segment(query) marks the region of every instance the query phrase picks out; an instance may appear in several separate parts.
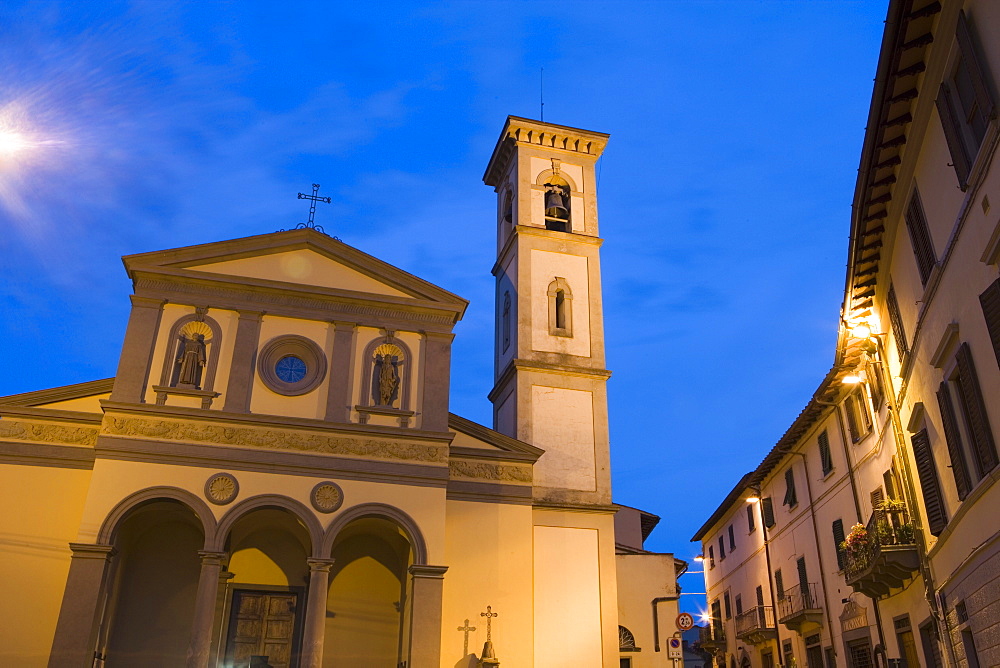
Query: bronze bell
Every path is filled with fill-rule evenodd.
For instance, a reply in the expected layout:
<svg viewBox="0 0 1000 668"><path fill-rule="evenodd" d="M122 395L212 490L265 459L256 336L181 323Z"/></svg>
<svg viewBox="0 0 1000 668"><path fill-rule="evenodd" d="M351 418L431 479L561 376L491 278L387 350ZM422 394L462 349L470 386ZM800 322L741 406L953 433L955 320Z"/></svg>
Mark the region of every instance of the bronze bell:
<svg viewBox="0 0 1000 668"><path fill-rule="evenodd" d="M569 220L568 198L568 194L562 186L546 184L545 201L545 217L561 220Z"/></svg>

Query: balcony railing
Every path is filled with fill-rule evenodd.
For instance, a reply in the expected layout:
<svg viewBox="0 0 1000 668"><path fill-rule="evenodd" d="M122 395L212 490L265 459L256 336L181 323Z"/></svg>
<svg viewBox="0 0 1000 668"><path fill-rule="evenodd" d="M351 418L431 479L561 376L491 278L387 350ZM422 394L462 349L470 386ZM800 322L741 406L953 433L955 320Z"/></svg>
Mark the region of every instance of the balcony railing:
<svg viewBox="0 0 1000 668"><path fill-rule="evenodd" d="M772 606L757 606L742 613L736 617L736 635L738 639L755 645L764 643L775 637L775 625L774 612Z"/></svg>
<svg viewBox="0 0 1000 668"><path fill-rule="evenodd" d="M710 625L702 628L699 634L699 648L704 651L714 655L720 654L724 654L726 649L726 637L723 623L721 619L713 619Z"/></svg>
<svg viewBox="0 0 1000 668"><path fill-rule="evenodd" d="M886 595L893 589L901 588L918 572L920 563L913 527L904 508L875 511L872 515L862 535L856 536L853 531L844 550L844 572L846 583L856 591L875 598Z"/></svg>
<svg viewBox="0 0 1000 668"><path fill-rule="evenodd" d="M820 623L822 615L822 608L816 593L816 583L808 583L805 588L799 585L786 589L783 596L778 600L779 616L779 622L796 631L802 632L804 626Z"/></svg>

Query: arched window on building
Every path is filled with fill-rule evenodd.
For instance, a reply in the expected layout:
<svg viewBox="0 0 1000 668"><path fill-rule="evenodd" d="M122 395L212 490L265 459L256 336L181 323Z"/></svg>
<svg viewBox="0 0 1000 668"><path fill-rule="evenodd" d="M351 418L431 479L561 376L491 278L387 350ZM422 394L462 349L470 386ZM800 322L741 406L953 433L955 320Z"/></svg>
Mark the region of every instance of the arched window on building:
<svg viewBox="0 0 1000 668"><path fill-rule="evenodd" d="M502 351L505 351L509 348L511 336L511 300L509 292L505 292L503 300L502 313Z"/></svg>
<svg viewBox="0 0 1000 668"><path fill-rule="evenodd" d="M573 337L572 324L572 293L566 280L561 277L556 277L549 285L547 292L549 307L549 325L550 335L568 337Z"/></svg>

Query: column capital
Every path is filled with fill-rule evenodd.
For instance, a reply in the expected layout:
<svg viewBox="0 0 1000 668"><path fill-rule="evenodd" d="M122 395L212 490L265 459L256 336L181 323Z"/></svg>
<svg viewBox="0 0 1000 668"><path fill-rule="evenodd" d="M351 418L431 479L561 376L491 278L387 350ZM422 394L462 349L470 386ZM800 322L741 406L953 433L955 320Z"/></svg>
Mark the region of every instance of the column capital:
<svg viewBox="0 0 1000 668"><path fill-rule="evenodd" d="M339 321L335 320L330 322L334 327L336 331L352 332L357 329L357 324L353 322Z"/></svg>
<svg viewBox="0 0 1000 668"><path fill-rule="evenodd" d="M198 554L203 565L221 565L229 554L225 552L200 550Z"/></svg>
<svg viewBox="0 0 1000 668"><path fill-rule="evenodd" d="M77 543L71 542L69 547L73 553L73 558L109 559L117 554L117 550L114 545Z"/></svg>
<svg viewBox="0 0 1000 668"><path fill-rule="evenodd" d="M408 569L410 574L416 578L430 578L443 579L445 573L449 567L447 566L438 566L423 564L413 564Z"/></svg>
<svg viewBox="0 0 1000 668"><path fill-rule="evenodd" d="M328 572L335 563L334 559L307 558L306 560L311 572L323 571Z"/></svg>
<svg viewBox="0 0 1000 668"><path fill-rule="evenodd" d="M240 319L255 320L261 320L265 312L263 311L249 310L241 309L237 311Z"/></svg>
<svg viewBox="0 0 1000 668"><path fill-rule="evenodd" d="M451 343L454 339L456 335L452 332L445 332L422 330L419 332L429 340L436 340Z"/></svg>

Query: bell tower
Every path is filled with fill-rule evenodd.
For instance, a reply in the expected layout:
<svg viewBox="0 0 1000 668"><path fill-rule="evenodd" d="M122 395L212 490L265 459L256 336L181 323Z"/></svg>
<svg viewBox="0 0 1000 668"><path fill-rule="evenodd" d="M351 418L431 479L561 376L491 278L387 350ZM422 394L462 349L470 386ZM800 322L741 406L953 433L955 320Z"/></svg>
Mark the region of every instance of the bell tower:
<svg viewBox="0 0 1000 668"><path fill-rule="evenodd" d="M494 407L494 429L546 450L535 467L535 501L592 505L610 504L609 446L606 385L610 372L605 369L597 207L595 168L609 135L508 116L483 178L497 192L497 261L493 269L496 280L495 386L489 395Z"/></svg>

